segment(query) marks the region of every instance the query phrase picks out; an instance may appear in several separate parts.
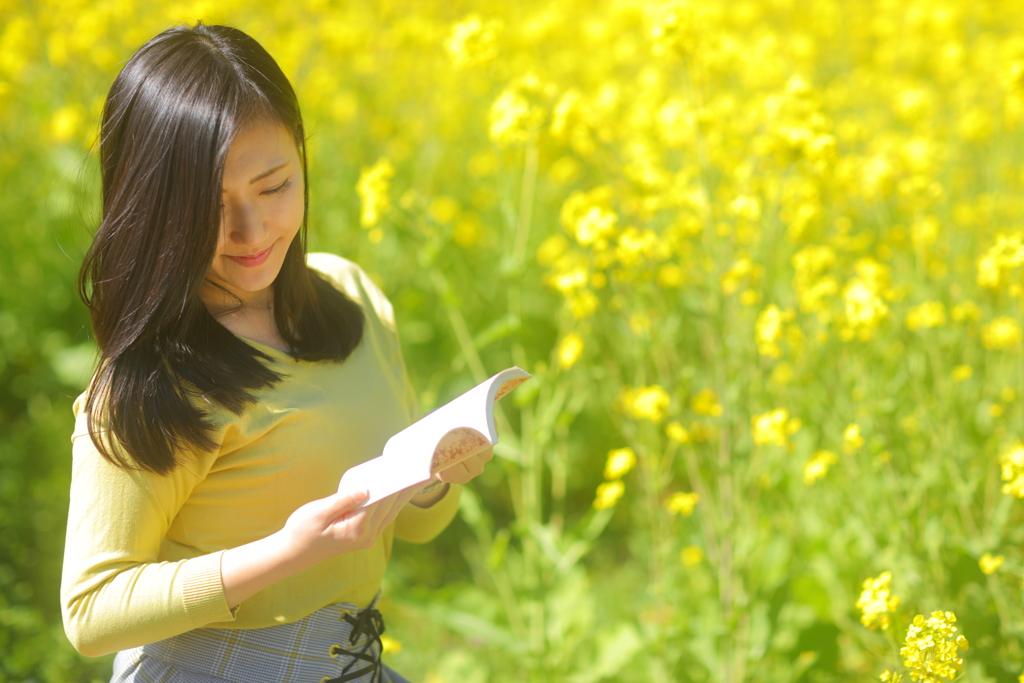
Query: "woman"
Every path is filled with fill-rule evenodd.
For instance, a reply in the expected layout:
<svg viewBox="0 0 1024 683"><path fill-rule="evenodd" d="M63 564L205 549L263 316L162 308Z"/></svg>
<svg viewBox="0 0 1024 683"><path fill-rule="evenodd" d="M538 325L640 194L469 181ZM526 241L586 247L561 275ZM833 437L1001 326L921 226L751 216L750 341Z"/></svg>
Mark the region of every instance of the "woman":
<svg viewBox="0 0 1024 683"><path fill-rule="evenodd" d="M444 479L361 508L366 493L344 496L334 493L344 470L379 454L388 438L414 420L415 410L387 298L356 265L335 256L305 254L307 190L303 125L294 91L275 62L252 38L233 28L201 25L171 29L150 40L129 60L111 87L104 109L101 136L103 220L82 266L80 285L101 354L95 378L75 404L74 463L62 589L65 630L80 653L94 656L116 651L114 681L403 681L380 661L382 621L374 605L394 537L424 543L440 533L457 511L458 487L481 472L490 452L444 473Z"/></svg>

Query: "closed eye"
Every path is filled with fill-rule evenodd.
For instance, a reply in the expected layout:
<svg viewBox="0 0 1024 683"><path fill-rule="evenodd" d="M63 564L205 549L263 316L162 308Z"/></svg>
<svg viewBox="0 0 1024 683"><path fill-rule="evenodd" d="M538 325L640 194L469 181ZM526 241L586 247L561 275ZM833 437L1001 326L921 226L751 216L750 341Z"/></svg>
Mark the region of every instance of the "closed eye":
<svg viewBox="0 0 1024 683"><path fill-rule="evenodd" d="M291 178L287 178L283 183L276 187L265 190L259 194L266 196L278 194L282 193L288 189L292 184Z"/></svg>

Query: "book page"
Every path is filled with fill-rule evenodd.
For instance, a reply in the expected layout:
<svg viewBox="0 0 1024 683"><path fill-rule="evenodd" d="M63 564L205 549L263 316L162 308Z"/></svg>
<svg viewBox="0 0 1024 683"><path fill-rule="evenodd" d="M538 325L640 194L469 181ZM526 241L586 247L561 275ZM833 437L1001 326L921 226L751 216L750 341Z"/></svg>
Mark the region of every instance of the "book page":
<svg viewBox="0 0 1024 683"><path fill-rule="evenodd" d="M438 473L497 443L498 437L494 417L494 403L532 376L517 367L511 367L497 374L432 412L388 440L380 456L348 470L339 482L339 492L368 489L370 496L364 505L368 505L405 488L425 484Z"/></svg>

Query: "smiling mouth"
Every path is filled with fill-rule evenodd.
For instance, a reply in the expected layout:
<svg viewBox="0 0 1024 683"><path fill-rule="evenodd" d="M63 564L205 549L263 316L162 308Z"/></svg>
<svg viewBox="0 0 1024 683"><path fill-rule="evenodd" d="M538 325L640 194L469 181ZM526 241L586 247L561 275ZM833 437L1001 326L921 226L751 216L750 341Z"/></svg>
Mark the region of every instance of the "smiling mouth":
<svg viewBox="0 0 1024 683"><path fill-rule="evenodd" d="M274 246L272 245L260 253L250 256L228 256L228 258L245 267L253 267L261 265L267 260Z"/></svg>

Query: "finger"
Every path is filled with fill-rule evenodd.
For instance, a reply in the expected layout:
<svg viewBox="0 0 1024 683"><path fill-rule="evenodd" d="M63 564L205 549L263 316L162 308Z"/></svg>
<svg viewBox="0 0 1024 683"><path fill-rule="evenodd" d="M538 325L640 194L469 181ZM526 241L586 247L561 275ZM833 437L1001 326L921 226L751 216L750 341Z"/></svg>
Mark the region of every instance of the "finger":
<svg viewBox="0 0 1024 683"><path fill-rule="evenodd" d="M376 534L381 533L387 526L391 524L414 493L407 490L403 490L391 495L379 502L373 518L368 526Z"/></svg>
<svg viewBox="0 0 1024 683"><path fill-rule="evenodd" d="M369 493L366 489L343 494L335 494L324 499L327 503L323 512L328 519L336 521L340 518L349 516L361 510L366 501L369 497Z"/></svg>

